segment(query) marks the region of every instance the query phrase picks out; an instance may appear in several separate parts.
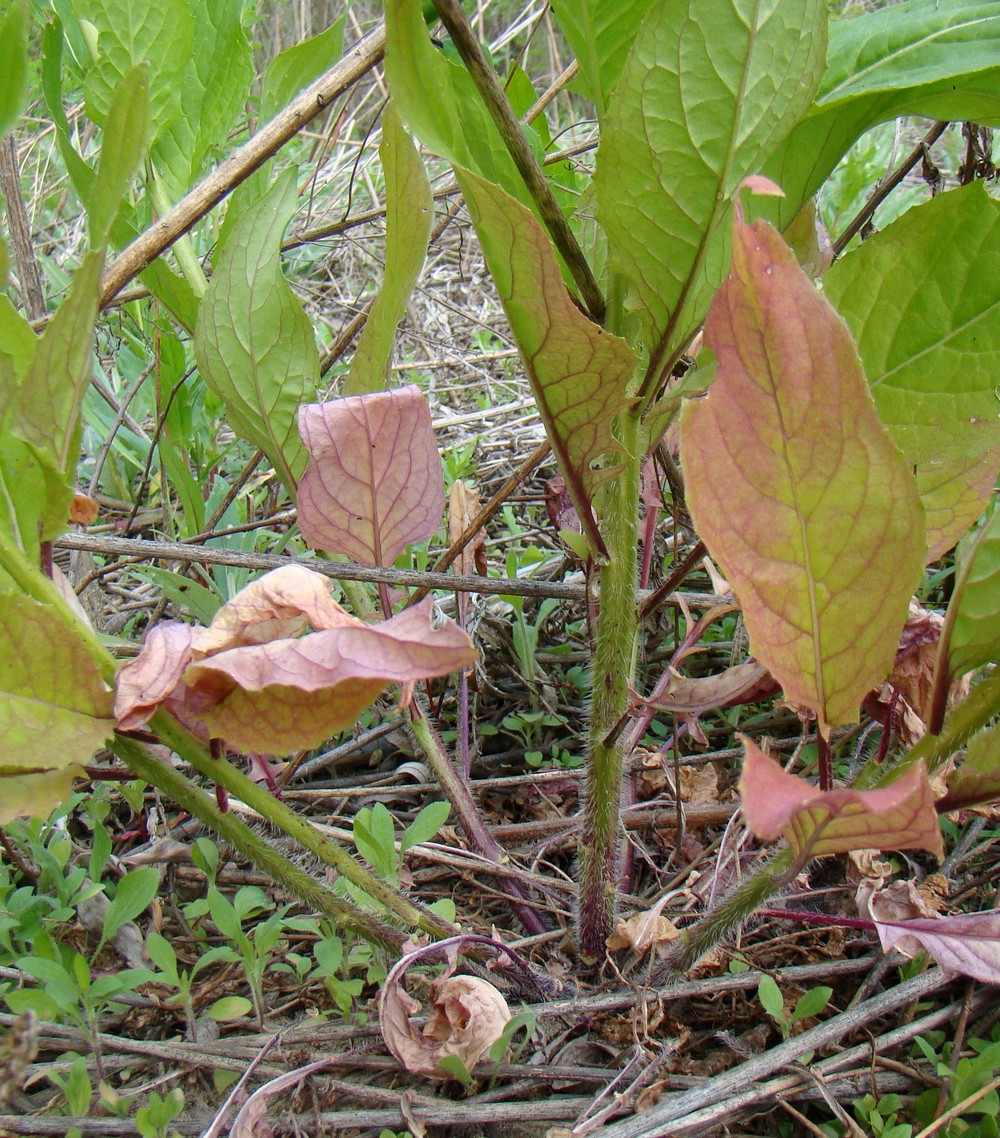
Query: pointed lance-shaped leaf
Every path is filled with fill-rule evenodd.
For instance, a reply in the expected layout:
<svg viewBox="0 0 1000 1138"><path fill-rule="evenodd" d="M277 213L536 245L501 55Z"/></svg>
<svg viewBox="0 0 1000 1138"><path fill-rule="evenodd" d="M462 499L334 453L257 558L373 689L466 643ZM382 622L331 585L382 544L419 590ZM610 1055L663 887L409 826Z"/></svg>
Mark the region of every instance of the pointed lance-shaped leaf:
<svg viewBox="0 0 1000 1138"><path fill-rule="evenodd" d="M297 206L295 170L289 170L275 181L274 186L241 216L223 250L198 313L195 347L199 369L208 386L226 403L230 423L240 435L264 451L277 468L287 489L293 491L307 459L296 429L298 406L314 397L319 378L319 358L311 322L282 274L280 259L282 235Z"/></svg>
<svg viewBox="0 0 1000 1138"><path fill-rule="evenodd" d="M888 788L865 791L842 789L822 792L805 780L788 773L748 738L740 736L746 752L739 787L747 824L756 836L767 842L783 835L797 856L808 858L866 849L926 849L943 858L943 844L933 798L924 763L914 764Z"/></svg>
<svg viewBox="0 0 1000 1138"><path fill-rule="evenodd" d="M391 565L409 544L431 537L440 525L444 509L444 488L442 470L426 400L419 388L411 385L397 390L349 397L300 408L299 430L311 458L298 491L298 520L304 538L312 547L370 565Z"/></svg>
<svg viewBox="0 0 1000 1138"><path fill-rule="evenodd" d="M969 742L965 758L957 770L949 776L947 794L937 804L939 812L945 813L1000 800L1000 727L993 727L975 735Z"/></svg>
<svg viewBox="0 0 1000 1138"><path fill-rule="evenodd" d="M391 101L383 115L383 135L379 150L386 183L386 249L383 281L373 304L344 382L343 393L349 396L378 391L387 387L393 340L424 261L433 221L433 198L424 165Z"/></svg>
<svg viewBox="0 0 1000 1138"><path fill-rule="evenodd" d="M946 668L949 678L1000 659L1000 510L997 510L981 529L967 536L959 546L956 558L957 578L941 635L938 668Z"/></svg>
<svg viewBox="0 0 1000 1138"><path fill-rule="evenodd" d="M857 720L860 701L889 672L911 594L921 577L923 562L923 519L914 479L878 417L847 326L802 271L778 233L763 221L746 226L736 221L731 273L712 304L704 333L718 360L717 377L703 400L686 402L681 421L681 447L690 507L699 532L741 602L754 655L777 679L789 700L815 711L822 731Z"/></svg>
<svg viewBox="0 0 1000 1138"><path fill-rule="evenodd" d="M469 171L455 168L490 270L522 356L535 399L563 477L593 551L606 552L592 509L593 494L610 471L596 469L596 462L614 450L616 444L611 432L612 417L627 406L627 387L636 367L636 357L627 343L593 323L578 309L562 280L559 265L548 238L535 216L500 188Z"/></svg>

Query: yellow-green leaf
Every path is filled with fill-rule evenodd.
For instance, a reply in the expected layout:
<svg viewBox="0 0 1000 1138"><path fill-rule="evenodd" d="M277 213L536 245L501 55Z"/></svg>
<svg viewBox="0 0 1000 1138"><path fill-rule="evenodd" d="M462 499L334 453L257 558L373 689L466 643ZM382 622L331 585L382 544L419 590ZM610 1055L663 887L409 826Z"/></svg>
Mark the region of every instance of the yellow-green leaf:
<svg viewBox="0 0 1000 1138"><path fill-rule="evenodd" d="M4 743L0 764L0 824L19 814L46 815L66 791L78 765L87 762L112 732L111 696L89 651L52 610L29 599L10 593L0 593L0 736Z"/></svg>
<svg viewBox="0 0 1000 1138"><path fill-rule="evenodd" d="M923 564L923 517L913 477L879 419L847 328L799 267L778 233L764 222L736 226L732 271L710 309L705 335L718 360L718 375L704 400L688 402L682 414L681 441L689 504L698 530L731 583L744 611L753 654L779 681L788 699L816 711L821 730L858 720L858 707L866 692L887 675Z"/></svg>

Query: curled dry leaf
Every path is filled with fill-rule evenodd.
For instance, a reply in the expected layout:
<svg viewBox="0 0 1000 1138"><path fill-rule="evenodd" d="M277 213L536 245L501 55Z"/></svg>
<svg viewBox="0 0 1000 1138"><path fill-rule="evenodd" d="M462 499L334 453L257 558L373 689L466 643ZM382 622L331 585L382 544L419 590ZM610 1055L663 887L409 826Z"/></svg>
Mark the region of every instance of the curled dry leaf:
<svg viewBox="0 0 1000 1138"><path fill-rule="evenodd" d="M446 1077L439 1065L441 1060L455 1055L470 1071L502 1034L511 1017L505 998L492 984L477 977L454 975L433 981L430 989L431 1005L429 1018L423 1028L418 1028L412 1020L421 1010L421 1005L406 992L402 985L403 971L396 966L384 984L380 1000L380 1025L387 1047L409 1072L430 1077Z"/></svg>
<svg viewBox="0 0 1000 1138"><path fill-rule="evenodd" d="M769 841L783 835L797 855L809 857L825 856L867 848L890 849L926 849L943 858L943 842L925 764L915 764L887 788L865 791L837 789L823 793L804 779L789 774L747 737L740 737L746 749L740 788L746 822L757 837Z"/></svg>
<svg viewBox="0 0 1000 1138"><path fill-rule="evenodd" d="M630 948L639 956L643 955L652 948L658 949L681 935L680 930L668 919L654 911L635 914L626 920L619 919L613 932L607 941L607 946L610 951L619 951L625 948Z"/></svg>
<svg viewBox="0 0 1000 1138"><path fill-rule="evenodd" d="M209 630L172 623L161 625L150 634L139 656L119 671L115 708L119 729L138 728L162 704L199 728L243 751L276 754L312 747L349 726L389 683L407 684L455 671L472 663L476 655L469 637L450 621L435 630L431 622L433 602L428 600L374 626L353 618L330 598L327 579L300 566L287 566L274 571L245 589L219 611ZM314 631L294 637L309 625Z"/></svg>
<svg viewBox="0 0 1000 1138"><path fill-rule="evenodd" d="M79 491L74 491L69 511L69 522L73 525L91 525L96 521L100 511L98 502L93 498Z"/></svg>

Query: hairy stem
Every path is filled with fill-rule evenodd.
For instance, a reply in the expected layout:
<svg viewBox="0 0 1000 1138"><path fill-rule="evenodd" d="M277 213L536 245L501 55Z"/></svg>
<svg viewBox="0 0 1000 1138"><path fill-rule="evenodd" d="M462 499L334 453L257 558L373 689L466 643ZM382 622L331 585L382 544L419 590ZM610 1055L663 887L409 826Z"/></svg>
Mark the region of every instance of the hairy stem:
<svg viewBox="0 0 1000 1138"><path fill-rule="evenodd" d="M204 792L179 771L158 759L145 746L118 734L111 748L137 775L159 789L184 810L196 817L275 881L331 920L339 928L357 933L370 942L394 953L401 951L405 935L341 898L286 858L232 813L220 811L214 797Z"/></svg>
<svg viewBox="0 0 1000 1138"><path fill-rule="evenodd" d="M639 416L627 411L618 416L617 435L626 456L620 472L606 485L602 500L602 528L610 557L600 571L600 607L593 663L590 750L580 852L578 950L583 961L591 963L604 959L605 943L613 928L619 879L622 830L620 815L625 746L619 725L627 712L633 676L638 619L635 600L637 580L637 552L636 545L640 479Z"/></svg>
<svg viewBox="0 0 1000 1138"><path fill-rule="evenodd" d="M151 719L151 727L162 741L203 774L258 813L266 820L341 874L410 928L419 929L436 938L452 935L457 931L452 925L405 897L400 891L365 868L347 851L317 830L308 820L294 812L287 804L253 781L227 760L214 758L205 746L162 709Z"/></svg>
<svg viewBox="0 0 1000 1138"><path fill-rule="evenodd" d="M779 852L705 916L683 932L681 937L674 942L666 958L665 969L671 973L682 973L693 967L699 959L731 935L771 897L787 883L787 875L796 862L792 850L787 848Z"/></svg>
<svg viewBox="0 0 1000 1138"><path fill-rule="evenodd" d="M414 698L409 707L412 734L454 810L462 827L477 853L496 864L503 864L507 859L506 854L489 831L465 780L460 778L454 767L429 719ZM524 903L528 898L528 891L516 880L501 881L501 888L511 894L511 906L525 928L532 936L549 930L548 924L532 906Z"/></svg>

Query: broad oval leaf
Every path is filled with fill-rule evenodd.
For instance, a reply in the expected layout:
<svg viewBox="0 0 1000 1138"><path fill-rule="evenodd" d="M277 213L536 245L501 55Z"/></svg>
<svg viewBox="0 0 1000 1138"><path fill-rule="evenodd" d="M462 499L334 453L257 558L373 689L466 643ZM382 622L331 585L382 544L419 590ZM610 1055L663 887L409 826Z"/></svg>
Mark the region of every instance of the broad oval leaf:
<svg viewBox="0 0 1000 1138"><path fill-rule="evenodd" d="M731 273L711 306L705 332L718 360L717 377L703 400L687 402L681 416L681 446L690 507L699 532L722 569L743 609L754 655L780 683L788 700L815 710L822 730L857 720L860 701L889 672L911 594L923 573L923 516L913 477L878 418L847 327L807 278L776 231L764 222L736 226Z"/></svg>
<svg viewBox="0 0 1000 1138"><path fill-rule="evenodd" d="M270 191L240 217L214 268L213 276L199 309L195 339L196 356L202 377L226 404L231 425L241 435L264 451L274 464L289 491L293 492L307 459L296 429L298 406L314 397L319 377L319 358L311 323L281 272L280 257L282 235L297 205L294 169L279 177Z"/></svg>
<svg viewBox="0 0 1000 1138"><path fill-rule="evenodd" d="M371 565L391 565L409 544L432 536L440 524L444 509L444 488L442 470L426 400L418 387L411 385L397 390L344 398L299 409L299 430L311 458L298 490L298 520L304 539L313 547Z"/></svg>
<svg viewBox="0 0 1000 1138"><path fill-rule="evenodd" d="M117 726L120 731L134 730L147 722L158 706L166 700L177 687L192 657L191 646L197 631L194 627L175 621L159 622L147 632L139 655L122 666L116 675L114 708Z"/></svg>
<svg viewBox="0 0 1000 1138"><path fill-rule="evenodd" d="M0 138L15 122L22 109L27 92L28 80L28 44L29 8L26 0L15 0L9 6L0 24Z"/></svg>
<svg viewBox="0 0 1000 1138"><path fill-rule="evenodd" d="M178 83L192 52L193 16L187 0L161 0L154 4L139 4L116 0L85 0L76 9L76 14L90 21L97 29L97 55L85 81L87 112L96 123L103 124L110 108L114 92L134 65L146 62L150 63L150 108L156 129L168 122L180 109L182 84Z"/></svg>
<svg viewBox="0 0 1000 1138"><path fill-rule="evenodd" d="M45 815L66 796L80 764L86 763L112 733L111 696L89 651L54 611L25 597L0 592L0 737L4 741L0 760L0 825L21 814Z"/></svg>
<svg viewBox="0 0 1000 1138"><path fill-rule="evenodd" d="M940 195L906 214L832 267L824 278L824 293L844 317L855 338L880 417L921 479L936 527L928 532L931 557L940 556L984 509L1000 459L1000 409L995 390L1000 363L1000 208L979 183Z"/></svg>
<svg viewBox="0 0 1000 1138"><path fill-rule="evenodd" d="M499 187L464 169L456 169L483 251L515 336L536 401L561 472L593 550L605 553L604 543L594 520L592 498L600 482L608 477L608 471L595 470L594 462L614 449L612 418L627 405L626 389L636 367L636 357L625 341L603 330L580 312L566 288L550 241L533 214Z"/></svg>
<svg viewBox="0 0 1000 1138"><path fill-rule="evenodd" d="M746 750L739 787L745 820L755 835L766 842L783 835L796 854L806 859L864 849L926 849L943 858L943 843L925 764L914 764L888 788L865 791L842 789L822 792L802 778L791 775L748 738L740 736Z"/></svg>
<svg viewBox="0 0 1000 1138"><path fill-rule="evenodd" d="M653 6L642 25L611 98L603 125L595 175L599 219L608 236L610 269L623 274L632 289L640 323L640 338L662 357L678 350L699 322L725 271L726 219L734 190L747 175L755 173L809 105L825 63L827 12L822 0L690 0Z"/></svg>

